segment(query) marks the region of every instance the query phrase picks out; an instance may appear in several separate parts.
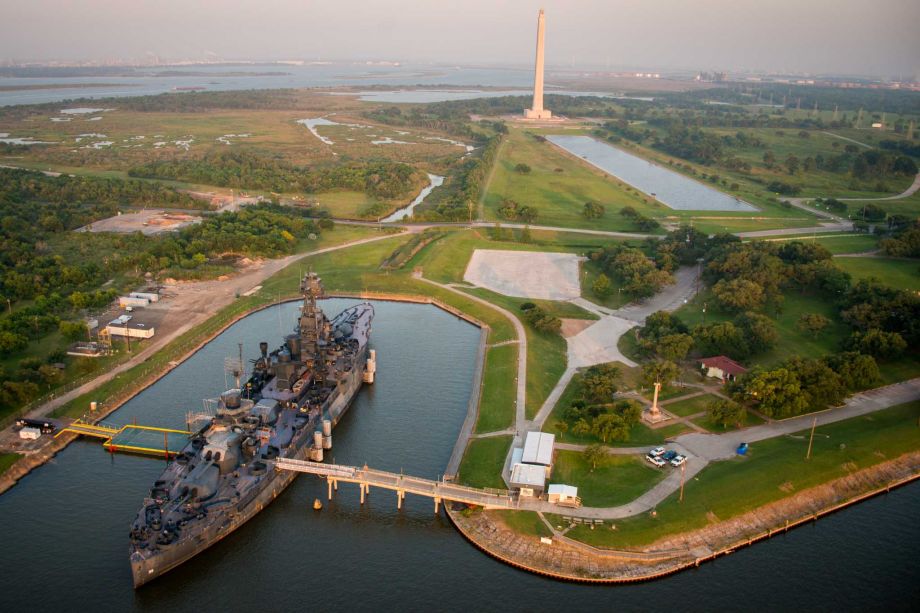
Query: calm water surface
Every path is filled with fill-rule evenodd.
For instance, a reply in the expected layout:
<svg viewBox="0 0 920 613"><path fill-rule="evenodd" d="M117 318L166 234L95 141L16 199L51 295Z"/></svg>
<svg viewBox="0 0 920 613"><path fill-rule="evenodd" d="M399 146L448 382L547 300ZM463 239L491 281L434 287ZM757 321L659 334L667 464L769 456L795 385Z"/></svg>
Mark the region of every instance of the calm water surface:
<svg viewBox="0 0 920 613"><path fill-rule="evenodd" d="M408 497L402 513L395 510L395 494L374 489L365 508L359 506L357 488L343 484L334 502L318 513L308 508L316 496L325 499L325 482L304 475L259 516L222 542L139 592L133 592L127 558L127 530L147 489L163 467L157 459L105 454L98 443L76 442L0 498L0 538L5 554L0 580L0 611L46 610L141 611L441 610L460 611L555 610L593 611L674 608L693 611L732 610L806 610L908 609L920 596L920 577L915 552L920 540L920 487L913 485L695 570L652 583L619 587L583 586L551 581L514 570L479 553L458 535L443 516L435 516L430 500ZM479 330L433 307L377 302L372 344L378 351L378 380L364 389L334 433L334 460L436 477L445 465L466 410ZM243 342L248 355L254 354L259 340L277 341L292 324L296 305L289 304L248 316L109 418L111 422L178 426L186 410L224 389L223 361ZM332 315L353 301L329 300L322 305Z"/></svg>
<svg viewBox="0 0 920 613"><path fill-rule="evenodd" d="M648 194L654 194L658 201L673 209L686 210L735 211L757 211L756 207L675 172L588 136L562 135L548 135L547 139L568 152L584 159L591 164Z"/></svg>

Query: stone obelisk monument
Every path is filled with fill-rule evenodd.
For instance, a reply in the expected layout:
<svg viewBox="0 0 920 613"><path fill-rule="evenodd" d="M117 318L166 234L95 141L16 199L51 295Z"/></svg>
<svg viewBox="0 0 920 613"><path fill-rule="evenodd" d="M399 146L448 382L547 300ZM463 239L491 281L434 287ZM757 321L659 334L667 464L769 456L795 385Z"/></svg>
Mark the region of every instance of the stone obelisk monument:
<svg viewBox="0 0 920 613"><path fill-rule="evenodd" d="M550 119L552 116L552 112L543 108L544 68L544 52L545 18L544 11L542 8L538 13L536 52L533 101L532 108L524 110L524 117L527 119Z"/></svg>

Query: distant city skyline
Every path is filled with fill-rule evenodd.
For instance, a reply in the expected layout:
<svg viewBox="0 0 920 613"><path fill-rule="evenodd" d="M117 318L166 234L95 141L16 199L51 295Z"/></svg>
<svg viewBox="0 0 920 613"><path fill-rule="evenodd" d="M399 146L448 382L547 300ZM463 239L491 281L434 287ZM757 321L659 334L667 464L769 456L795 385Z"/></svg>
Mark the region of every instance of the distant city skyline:
<svg viewBox="0 0 920 613"><path fill-rule="evenodd" d="M693 70L720 70L782 73L841 74L912 78L920 74L920 40L915 31L920 19L920 3L912 0L881 0L871 3L853 0L777 0L767 3L757 0L659 0L652 2L637 0L470 0L454 4L401 0L375 2L344 0L334 3L305 0L220 1L216 0L139 0L129 3L112 0L76 0L64 4L50 0L32 0L20 4L5 0L0 5L0 61L136 61L155 58L170 59L388 61L526 66L533 61L533 24L538 8L547 9L546 68Z"/></svg>

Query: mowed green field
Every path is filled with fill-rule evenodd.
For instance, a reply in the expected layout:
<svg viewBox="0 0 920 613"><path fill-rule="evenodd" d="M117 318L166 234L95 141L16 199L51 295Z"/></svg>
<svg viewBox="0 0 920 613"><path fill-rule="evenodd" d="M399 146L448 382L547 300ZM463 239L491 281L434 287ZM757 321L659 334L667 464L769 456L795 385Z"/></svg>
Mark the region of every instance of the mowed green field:
<svg viewBox="0 0 920 613"><path fill-rule="evenodd" d="M476 433L492 432L512 427L515 414L518 344L510 344L487 349L478 419L475 428Z"/></svg>
<svg viewBox="0 0 920 613"><path fill-rule="evenodd" d="M636 231L633 224L617 213L627 204L649 216L662 217L669 214L671 210L659 204L655 205L645 204L652 199L630 188L620 187L617 180L569 155L548 142L541 142L521 129L512 128L503 145L496 163L496 167L485 197L485 219L492 221L507 221L498 212L504 198L512 199L523 205L538 208L539 215L534 224L539 225L621 231ZM584 204L590 200L606 206L606 214L600 219L588 220L582 214ZM516 171L515 166L522 163L531 167L531 171L525 175Z"/></svg>
<svg viewBox="0 0 920 613"><path fill-rule="evenodd" d="M880 279L887 285L901 289L916 291L920 291L920 260L914 259L897 259L877 257L839 257L834 259L835 264L852 275L855 280L873 277Z"/></svg>
<svg viewBox="0 0 920 613"><path fill-rule="evenodd" d="M646 545L667 536L701 528L714 521L727 520L785 497L920 448L920 402L909 403L817 428L810 460L805 460L809 439L809 430L752 444L748 456L712 463L686 484L683 502L679 502L677 493L673 494L657 507L655 517L645 514L617 521L616 530L575 527L568 536L596 545L612 547L634 547Z"/></svg>
<svg viewBox="0 0 920 613"><path fill-rule="evenodd" d="M471 440L461 463L458 480L463 484L475 487L485 487L503 489L507 487L502 478L501 473L513 436L500 436Z"/></svg>
<svg viewBox="0 0 920 613"><path fill-rule="evenodd" d="M836 235L806 234L794 236L785 236L773 238L767 237L761 239L781 244L793 241L810 242L818 244L828 249L832 254L861 253L878 249L878 238L869 234L850 234Z"/></svg>
<svg viewBox="0 0 920 613"><path fill-rule="evenodd" d="M656 469L646 462L641 454L629 455L609 455L594 470L581 452L561 450L556 453L553 468L552 481L578 487L578 494L584 506L599 507L608 507L621 505L633 501L660 481L668 474L668 469Z"/></svg>

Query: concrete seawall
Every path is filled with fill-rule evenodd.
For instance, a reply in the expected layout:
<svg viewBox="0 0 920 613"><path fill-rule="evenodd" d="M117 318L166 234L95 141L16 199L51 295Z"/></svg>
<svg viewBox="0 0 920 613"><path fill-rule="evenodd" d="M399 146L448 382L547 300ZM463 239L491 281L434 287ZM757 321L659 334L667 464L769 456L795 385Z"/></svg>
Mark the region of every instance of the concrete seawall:
<svg viewBox="0 0 920 613"><path fill-rule="evenodd" d="M544 544L536 537L515 533L516 539L508 542L510 530L479 514L466 516L455 506L447 508L447 515L461 534L477 548L494 558L522 570L559 580L582 583L615 584L644 582L665 577L733 553L737 550L818 520L822 517L920 480L920 452L912 452L890 461L870 467L801 493L800 509L782 522L773 521L771 525L751 533L738 533L710 549L706 547L677 550L628 551L598 548L554 533L552 546ZM822 491L848 488L847 479L872 481L861 490L851 491L834 500L821 500ZM740 518L755 518L751 523L757 523L757 515L769 507L784 503L783 499L744 514ZM724 522L745 525L749 522L736 519Z"/></svg>

